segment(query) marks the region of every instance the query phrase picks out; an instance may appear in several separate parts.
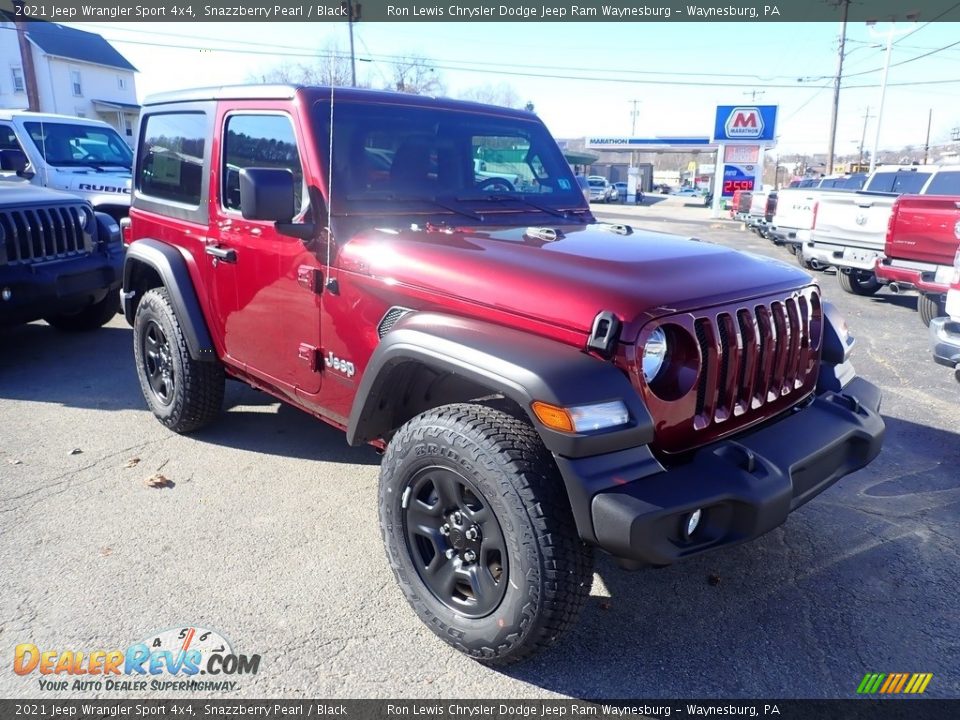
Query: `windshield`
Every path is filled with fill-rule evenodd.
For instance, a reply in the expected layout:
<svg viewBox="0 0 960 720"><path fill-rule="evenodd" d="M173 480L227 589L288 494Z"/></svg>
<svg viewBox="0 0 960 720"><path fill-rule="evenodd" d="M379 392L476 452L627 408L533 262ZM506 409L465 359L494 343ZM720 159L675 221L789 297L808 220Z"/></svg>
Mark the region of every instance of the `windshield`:
<svg viewBox="0 0 960 720"><path fill-rule="evenodd" d="M400 212L458 213L474 217L477 212L549 212L559 210L586 210L583 195L566 160L544 126L534 119L499 117L486 113L370 103L345 103L334 107L332 209L334 213L360 209L368 211L387 203ZM317 103L314 116L321 156L328 153L330 104Z"/></svg>
<svg viewBox="0 0 960 720"><path fill-rule="evenodd" d="M598 187L603 188L606 184L605 180L600 179L589 179L588 182L591 187Z"/></svg>
<svg viewBox="0 0 960 720"><path fill-rule="evenodd" d="M117 132L111 128L59 122L41 122L33 121L25 123L25 127L32 141L47 163L54 166L113 167L132 168L133 158L131 150Z"/></svg>

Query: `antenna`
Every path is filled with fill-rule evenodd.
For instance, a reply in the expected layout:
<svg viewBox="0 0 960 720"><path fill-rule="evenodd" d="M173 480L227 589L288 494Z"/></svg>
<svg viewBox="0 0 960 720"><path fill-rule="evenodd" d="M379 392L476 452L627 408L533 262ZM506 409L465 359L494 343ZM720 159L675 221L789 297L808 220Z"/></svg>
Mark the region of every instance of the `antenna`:
<svg viewBox="0 0 960 720"><path fill-rule="evenodd" d="M330 277L332 254L332 247L335 240L333 233L333 197L332 186L333 178L334 100L335 88L331 82L330 92L329 140L327 161L328 165L327 200L328 210L325 271L326 279L325 284L328 290L334 294L338 294L337 281Z"/></svg>

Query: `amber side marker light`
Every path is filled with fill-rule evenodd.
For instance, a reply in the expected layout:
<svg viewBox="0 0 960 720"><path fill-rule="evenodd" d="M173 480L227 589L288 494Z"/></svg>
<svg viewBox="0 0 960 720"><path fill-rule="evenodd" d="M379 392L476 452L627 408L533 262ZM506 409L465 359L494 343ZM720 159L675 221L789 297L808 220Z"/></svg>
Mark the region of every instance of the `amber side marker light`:
<svg viewBox="0 0 960 720"><path fill-rule="evenodd" d="M564 408L540 401L532 402L532 408L535 415L546 427L563 432L587 432L603 430L628 424L629 420L629 412L621 400Z"/></svg>
<svg viewBox="0 0 960 720"><path fill-rule="evenodd" d="M567 410L563 408L539 401L532 402L532 408L536 416L546 427L563 432L573 432L574 428L572 418Z"/></svg>

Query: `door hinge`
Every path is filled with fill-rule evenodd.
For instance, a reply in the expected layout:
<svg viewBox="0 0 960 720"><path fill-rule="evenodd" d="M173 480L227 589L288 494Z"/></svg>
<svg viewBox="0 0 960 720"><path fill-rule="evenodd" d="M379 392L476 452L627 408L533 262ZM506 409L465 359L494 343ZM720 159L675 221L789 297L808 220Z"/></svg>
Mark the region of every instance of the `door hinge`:
<svg viewBox="0 0 960 720"><path fill-rule="evenodd" d="M298 284L308 290L316 294L321 294L323 291L323 272L318 268L307 265L298 266L297 273Z"/></svg>
<svg viewBox="0 0 960 720"><path fill-rule="evenodd" d="M319 372L323 367L320 348L304 343L300 343L298 350L298 358L306 364L312 372Z"/></svg>

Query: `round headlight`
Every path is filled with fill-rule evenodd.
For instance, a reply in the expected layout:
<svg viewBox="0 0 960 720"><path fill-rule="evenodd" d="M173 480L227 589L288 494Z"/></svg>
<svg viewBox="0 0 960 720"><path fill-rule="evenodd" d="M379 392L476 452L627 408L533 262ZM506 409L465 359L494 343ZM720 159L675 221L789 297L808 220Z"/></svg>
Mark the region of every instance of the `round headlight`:
<svg viewBox="0 0 960 720"><path fill-rule="evenodd" d="M645 381L649 383L654 380L664 365L667 353L667 340L666 335L661 328L657 328L650 336L644 346L642 360L642 370Z"/></svg>

